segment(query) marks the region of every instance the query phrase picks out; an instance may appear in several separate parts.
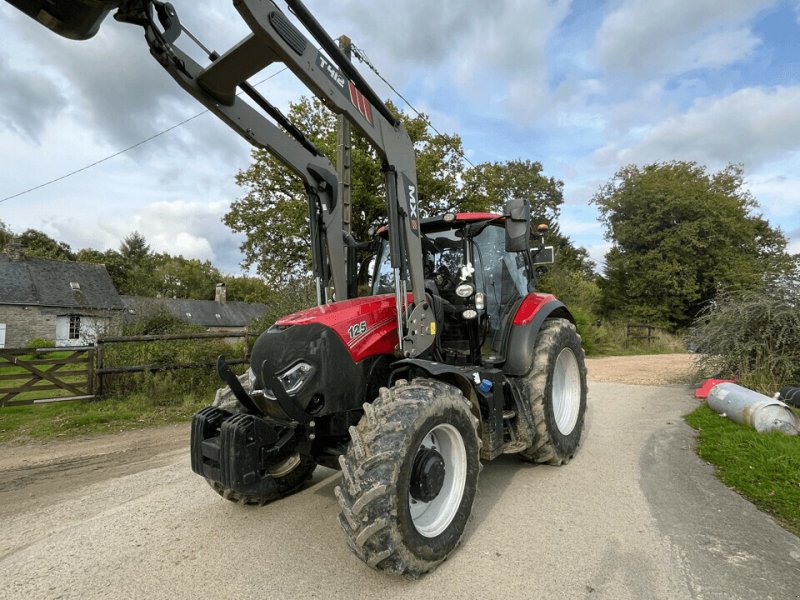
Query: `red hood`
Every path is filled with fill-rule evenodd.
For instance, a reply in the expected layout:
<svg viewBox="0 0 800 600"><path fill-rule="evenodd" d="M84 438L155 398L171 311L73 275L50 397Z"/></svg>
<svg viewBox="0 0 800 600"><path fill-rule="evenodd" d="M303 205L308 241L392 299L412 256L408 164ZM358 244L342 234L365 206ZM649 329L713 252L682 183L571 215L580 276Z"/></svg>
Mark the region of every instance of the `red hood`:
<svg viewBox="0 0 800 600"><path fill-rule="evenodd" d="M275 323L280 326L295 326L318 323L328 326L335 331L348 347L354 361L358 362L364 358L377 354L393 354L397 343L395 298L393 293L375 296L357 298L333 303L300 311L282 318Z"/></svg>

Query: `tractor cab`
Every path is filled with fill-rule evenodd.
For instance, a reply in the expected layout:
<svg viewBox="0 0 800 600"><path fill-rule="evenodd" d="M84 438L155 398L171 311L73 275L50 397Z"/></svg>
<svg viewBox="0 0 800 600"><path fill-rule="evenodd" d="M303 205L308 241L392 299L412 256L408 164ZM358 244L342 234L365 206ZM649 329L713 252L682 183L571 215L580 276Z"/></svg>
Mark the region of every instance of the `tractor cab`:
<svg viewBox="0 0 800 600"><path fill-rule="evenodd" d="M552 262L552 249L545 249L541 242L530 250L508 251L506 217L490 213L450 213L422 220L421 226L426 296L431 299L437 324L437 336L432 350L436 360L449 364L492 364L502 359L510 319L524 298L535 289L538 268L546 262ZM375 295L393 292L394 283L389 246L384 229L382 239L374 265L371 293Z"/></svg>

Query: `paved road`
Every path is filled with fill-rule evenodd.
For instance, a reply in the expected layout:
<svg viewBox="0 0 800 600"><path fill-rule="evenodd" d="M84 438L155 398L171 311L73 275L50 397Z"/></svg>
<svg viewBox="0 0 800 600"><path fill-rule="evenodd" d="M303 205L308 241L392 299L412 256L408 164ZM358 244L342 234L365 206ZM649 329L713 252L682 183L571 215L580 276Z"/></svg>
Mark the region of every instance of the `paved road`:
<svg viewBox="0 0 800 600"><path fill-rule="evenodd" d="M0 459L0 598L376 598L585 598L594 599L717 598L800 599L800 541L720 484L692 451L693 433L679 418L695 405L686 386L655 387L596 383L591 386L587 438L580 455L566 467L528 466L509 456L484 466L479 494L462 546L439 569L418 581L394 579L370 570L351 555L336 522L337 506L333 490L339 478L334 471L319 470L310 486L297 495L262 508L242 508L219 499L189 468L186 427L161 429L164 439L136 445L136 434L127 434L128 445L111 437L104 449L89 441L80 458L58 449L49 460Z"/></svg>

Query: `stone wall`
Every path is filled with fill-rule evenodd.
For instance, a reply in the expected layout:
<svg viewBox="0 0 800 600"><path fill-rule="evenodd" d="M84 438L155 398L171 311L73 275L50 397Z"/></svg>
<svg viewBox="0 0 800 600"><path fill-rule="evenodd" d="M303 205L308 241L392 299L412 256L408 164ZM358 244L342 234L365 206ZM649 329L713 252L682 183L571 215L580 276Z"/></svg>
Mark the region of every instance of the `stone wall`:
<svg viewBox="0 0 800 600"><path fill-rule="evenodd" d="M77 310L73 308L56 308L29 306L0 305L0 323L6 324L5 341L5 348L22 348L27 346L31 340L36 338L54 341L56 337L56 320L58 316L69 315L77 315L91 317L111 318L112 328L117 329L122 311L94 310Z"/></svg>

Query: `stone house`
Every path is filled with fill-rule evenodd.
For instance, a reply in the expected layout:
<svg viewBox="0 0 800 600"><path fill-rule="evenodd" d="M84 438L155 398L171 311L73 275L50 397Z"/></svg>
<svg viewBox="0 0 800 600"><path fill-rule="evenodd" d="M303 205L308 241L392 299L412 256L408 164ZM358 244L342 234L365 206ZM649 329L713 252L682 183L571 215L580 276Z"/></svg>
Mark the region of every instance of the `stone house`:
<svg viewBox="0 0 800 600"><path fill-rule="evenodd" d="M165 310L177 318L203 327L210 332L230 333L234 336L246 332L248 326L253 320L262 317L268 308L266 304L226 300L226 285L221 283L216 285L215 300L154 298L135 296L120 296L126 309L126 319L135 319L158 311Z"/></svg>
<svg viewBox="0 0 800 600"><path fill-rule="evenodd" d="M52 341L55 346L81 346L93 343L97 336L114 328L123 314L124 305L104 265L25 257L21 252L13 250L9 255L0 254L0 348L26 347L34 338Z"/></svg>

